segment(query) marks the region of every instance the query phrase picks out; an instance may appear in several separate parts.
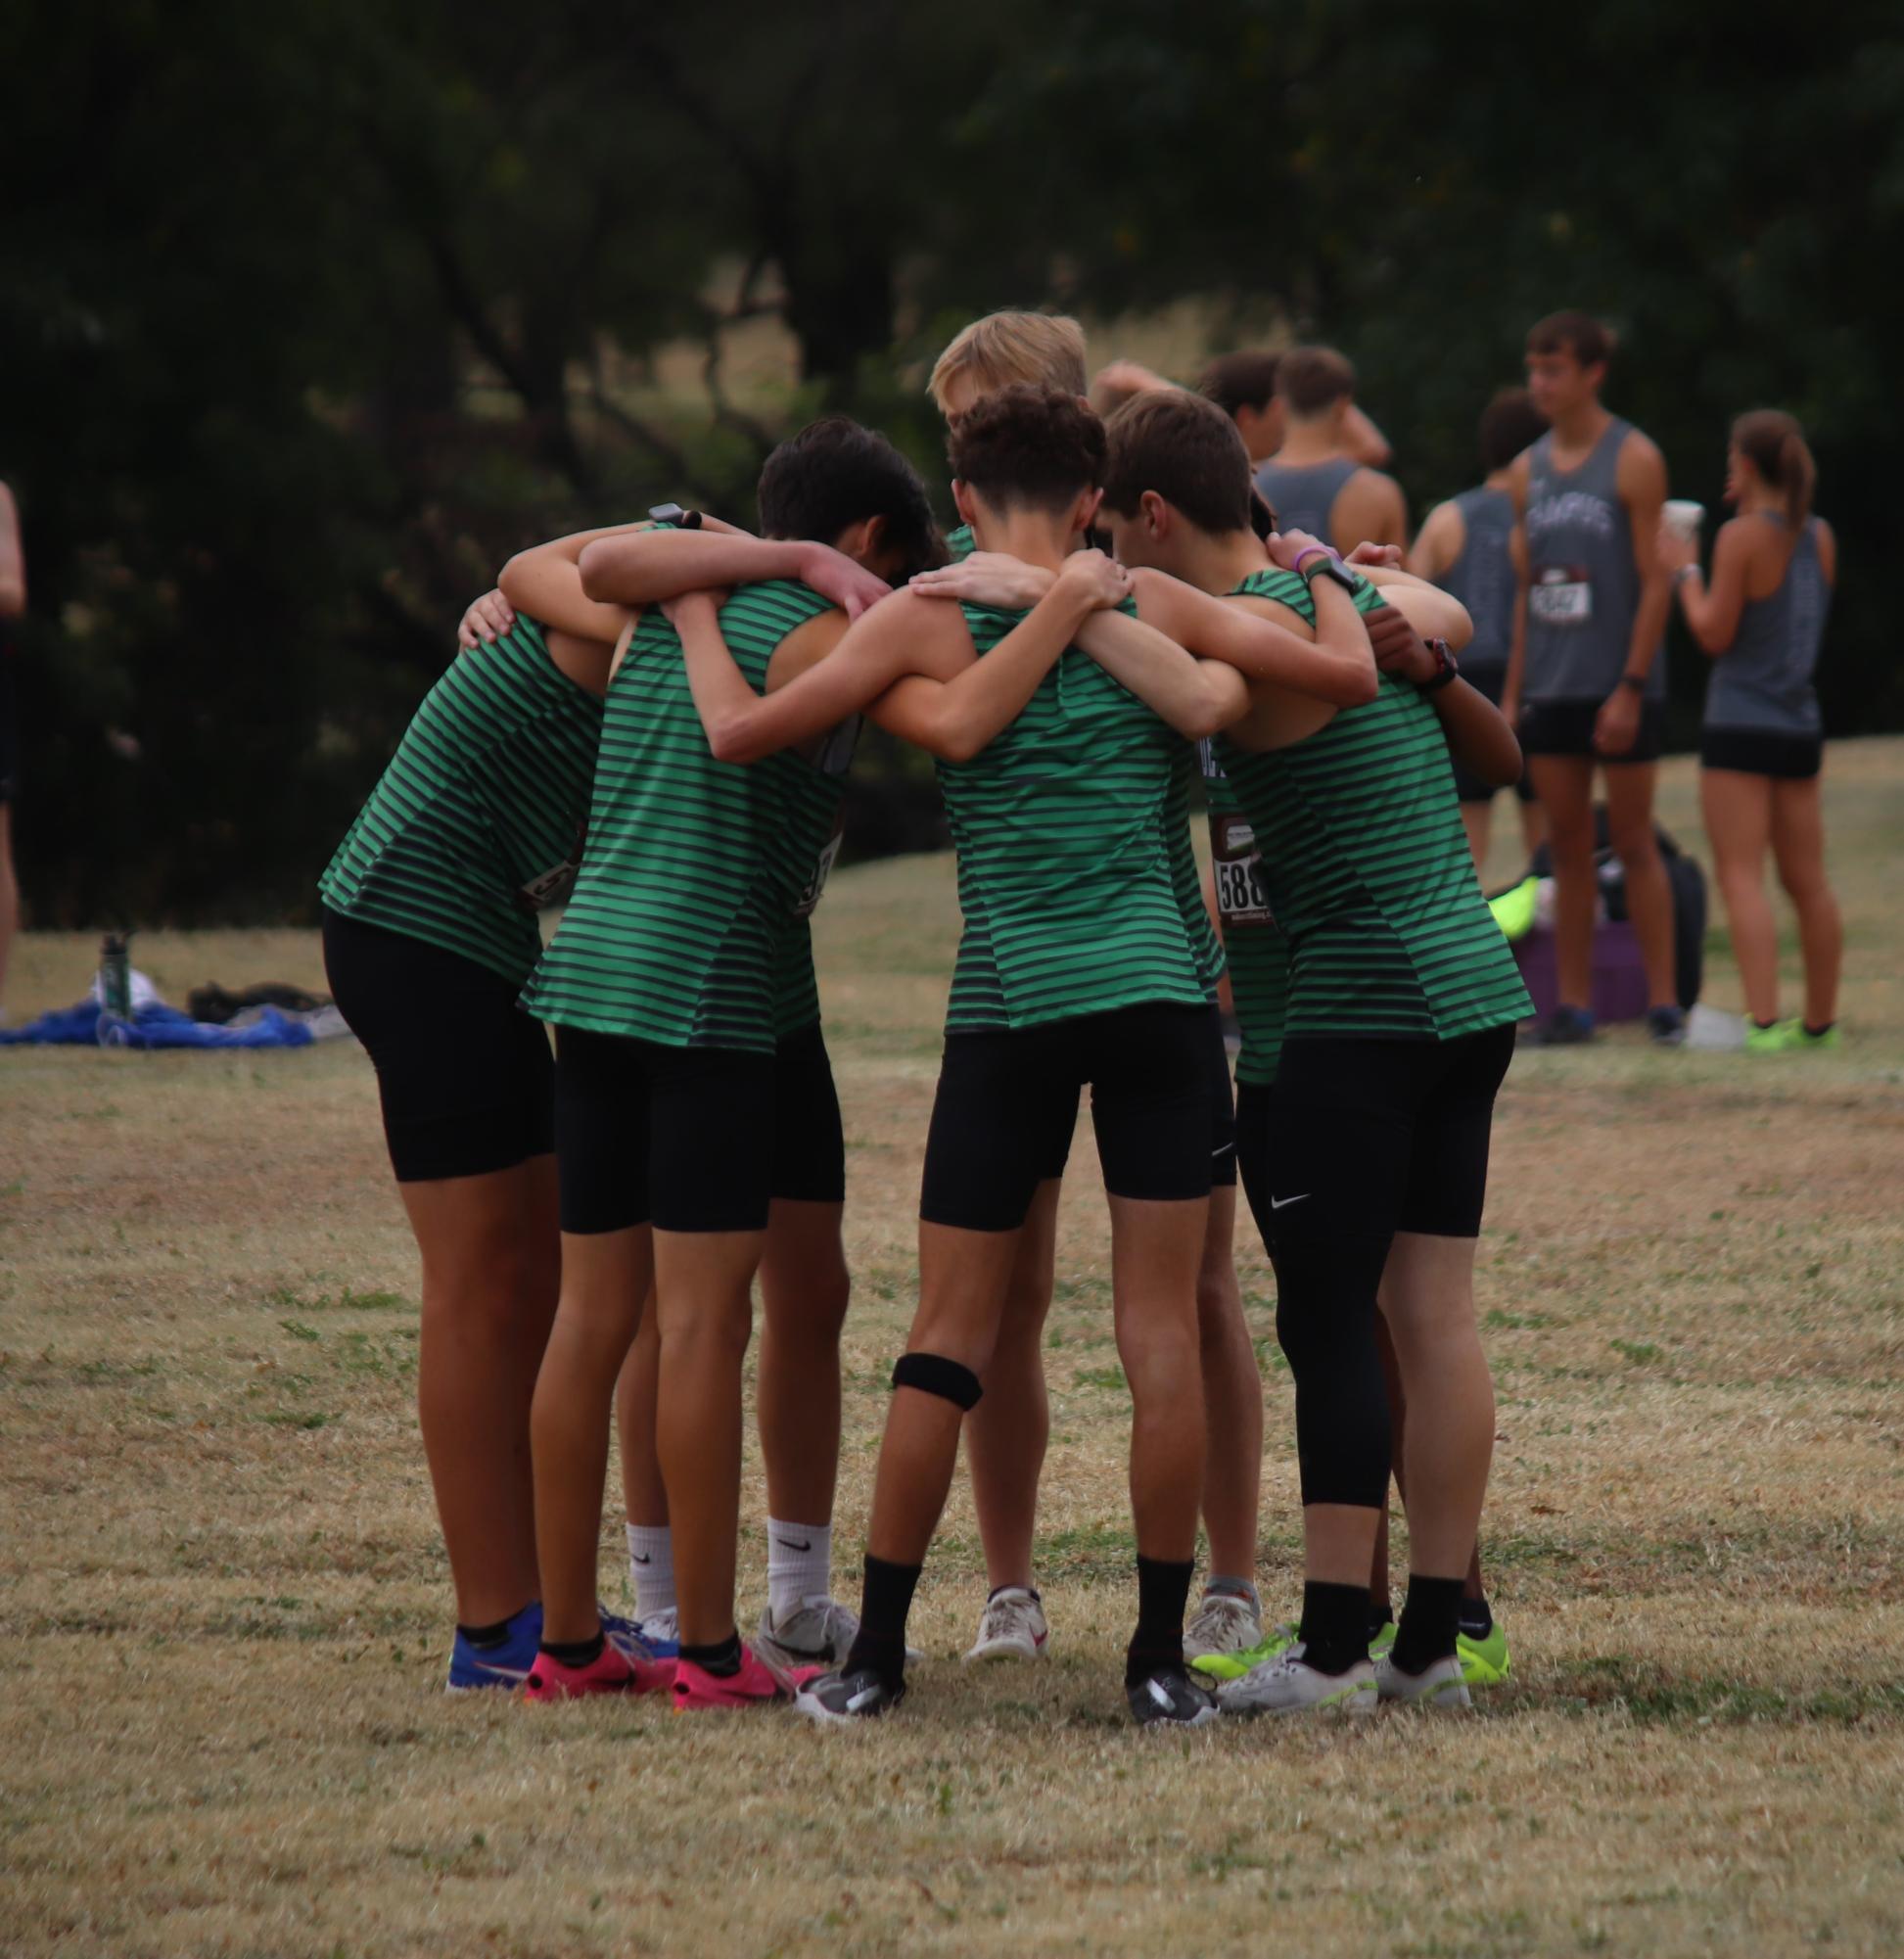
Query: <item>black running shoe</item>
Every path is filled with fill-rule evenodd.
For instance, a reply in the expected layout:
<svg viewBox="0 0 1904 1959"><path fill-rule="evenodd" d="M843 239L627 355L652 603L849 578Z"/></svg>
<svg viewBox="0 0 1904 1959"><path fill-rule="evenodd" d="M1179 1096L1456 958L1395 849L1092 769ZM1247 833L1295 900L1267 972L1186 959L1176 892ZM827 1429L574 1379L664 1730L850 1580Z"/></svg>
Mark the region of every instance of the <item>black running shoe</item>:
<svg viewBox="0 0 1904 1959"><path fill-rule="evenodd" d="M797 1710L817 1722L842 1722L879 1717L900 1702L906 1694L905 1682L890 1683L874 1669L865 1666L850 1673L836 1670L815 1675L799 1685L794 1703Z"/></svg>
<svg viewBox="0 0 1904 1959"><path fill-rule="evenodd" d="M1649 1037L1654 1046L1679 1047L1685 1044L1687 1028L1685 1012L1676 1005L1650 1007L1647 1017Z"/></svg>
<svg viewBox="0 0 1904 1959"><path fill-rule="evenodd" d="M1132 1714L1138 1726L1165 1725L1195 1727L1212 1723L1220 1716L1217 1702L1212 1690L1182 1666L1168 1666L1157 1669L1126 1690Z"/></svg>
<svg viewBox="0 0 1904 1959"><path fill-rule="evenodd" d="M1596 1037L1595 1020L1591 1011L1566 1004L1558 1004L1541 1024L1535 1037L1536 1046L1582 1045L1593 1042Z"/></svg>

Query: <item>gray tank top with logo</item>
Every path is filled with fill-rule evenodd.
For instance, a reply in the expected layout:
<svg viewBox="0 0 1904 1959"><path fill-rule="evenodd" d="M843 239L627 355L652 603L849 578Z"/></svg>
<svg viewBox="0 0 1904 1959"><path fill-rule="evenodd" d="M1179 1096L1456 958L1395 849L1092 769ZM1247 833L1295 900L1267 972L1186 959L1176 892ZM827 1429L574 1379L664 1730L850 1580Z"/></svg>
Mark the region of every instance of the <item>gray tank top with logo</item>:
<svg viewBox="0 0 1904 1959"><path fill-rule="evenodd" d="M1473 624L1473 636L1460 657L1463 671L1492 676L1505 673L1510 650L1516 577L1509 545L1514 517L1510 493L1480 487L1459 493L1453 501L1463 520L1465 535L1461 552L1435 582L1464 606Z"/></svg>
<svg viewBox="0 0 1904 1959"><path fill-rule="evenodd" d="M1617 490L1617 458L1632 425L1614 416L1592 451L1577 468L1561 473L1553 464L1553 434L1543 435L1529 452L1526 532L1531 570L1523 693L1527 701L1602 701L1614 690L1626 666L1641 587L1633 556L1630 519ZM1666 690L1663 636L1647 676L1646 698L1662 701Z"/></svg>
<svg viewBox="0 0 1904 1959"><path fill-rule="evenodd" d="M1705 705L1705 726L1815 736L1823 730L1813 680L1831 599L1818 546L1816 519L1809 519L1798 536L1781 584L1769 597L1745 602L1732 646L1714 660ZM1784 520L1771 514L1769 521L1782 524Z"/></svg>
<svg viewBox="0 0 1904 1959"><path fill-rule="evenodd" d="M1298 466L1280 465L1271 459L1256 472L1255 486L1276 513L1278 531L1300 530L1314 536L1339 552L1365 540L1337 540L1330 532L1329 519L1336 497L1362 465L1349 458L1335 458L1321 463Z"/></svg>

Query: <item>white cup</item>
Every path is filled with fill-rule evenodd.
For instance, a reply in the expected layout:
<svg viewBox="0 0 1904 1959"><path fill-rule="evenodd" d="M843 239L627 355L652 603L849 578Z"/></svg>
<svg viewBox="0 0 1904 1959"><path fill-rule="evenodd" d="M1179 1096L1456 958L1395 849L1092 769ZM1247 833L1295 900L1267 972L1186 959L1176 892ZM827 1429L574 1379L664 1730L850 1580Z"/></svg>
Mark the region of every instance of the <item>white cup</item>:
<svg viewBox="0 0 1904 1959"><path fill-rule="evenodd" d="M1666 527L1688 543L1698 542L1706 507L1696 501L1689 499L1669 499L1664 503L1662 515Z"/></svg>

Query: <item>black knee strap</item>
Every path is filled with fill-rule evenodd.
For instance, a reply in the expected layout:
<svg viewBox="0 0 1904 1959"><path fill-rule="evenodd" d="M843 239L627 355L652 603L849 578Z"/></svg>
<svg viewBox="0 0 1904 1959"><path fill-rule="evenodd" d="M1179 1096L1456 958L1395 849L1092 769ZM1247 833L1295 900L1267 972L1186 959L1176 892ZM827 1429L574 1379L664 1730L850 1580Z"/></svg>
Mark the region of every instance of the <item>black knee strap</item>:
<svg viewBox="0 0 1904 1959"><path fill-rule="evenodd" d="M907 1352L895 1363L891 1382L895 1388L907 1387L948 1400L962 1411L970 1411L982 1397L983 1387L976 1374L961 1364L947 1358L923 1352Z"/></svg>

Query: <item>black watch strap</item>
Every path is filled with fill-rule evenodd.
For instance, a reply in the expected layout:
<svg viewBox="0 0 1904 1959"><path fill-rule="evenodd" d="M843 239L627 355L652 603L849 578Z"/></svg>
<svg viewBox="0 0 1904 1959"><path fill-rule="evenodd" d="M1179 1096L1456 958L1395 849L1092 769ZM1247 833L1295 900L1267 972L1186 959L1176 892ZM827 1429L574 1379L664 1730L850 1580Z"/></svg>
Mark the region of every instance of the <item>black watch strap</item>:
<svg viewBox="0 0 1904 1959"><path fill-rule="evenodd" d="M1438 669L1433 676L1419 685L1418 691L1425 693L1436 691L1453 682L1460 675L1453 650L1444 638L1434 637L1424 642L1435 656Z"/></svg>
<svg viewBox="0 0 1904 1959"><path fill-rule="evenodd" d="M1304 569L1302 575L1306 583L1313 586L1318 578L1327 578L1353 595L1360 587L1360 580L1337 558L1330 554L1319 558Z"/></svg>

